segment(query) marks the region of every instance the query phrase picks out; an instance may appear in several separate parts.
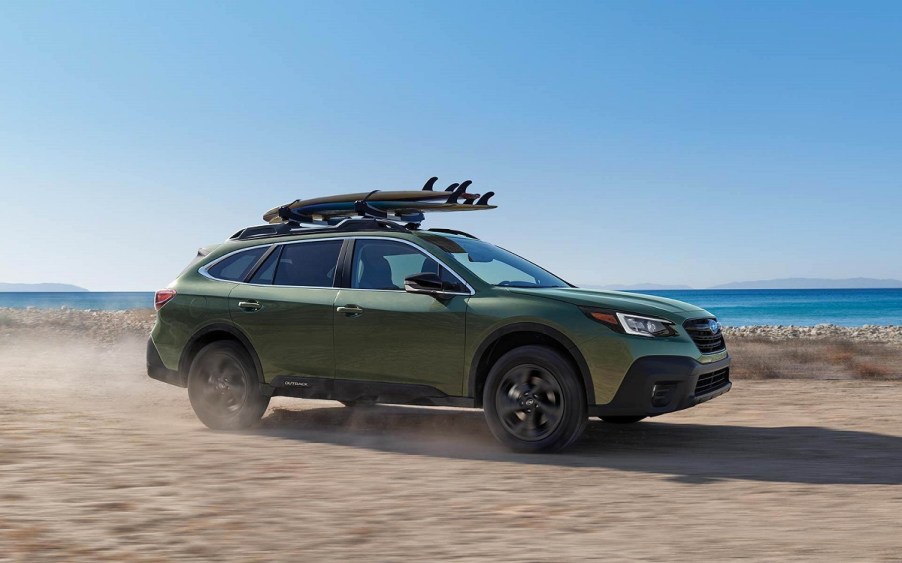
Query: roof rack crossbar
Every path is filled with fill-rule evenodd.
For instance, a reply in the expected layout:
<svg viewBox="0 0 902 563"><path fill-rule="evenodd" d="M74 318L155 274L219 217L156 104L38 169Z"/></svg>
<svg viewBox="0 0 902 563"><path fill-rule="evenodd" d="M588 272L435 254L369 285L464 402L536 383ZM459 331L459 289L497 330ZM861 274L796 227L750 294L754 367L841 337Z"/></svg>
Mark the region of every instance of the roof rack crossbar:
<svg viewBox="0 0 902 563"><path fill-rule="evenodd" d="M287 206L284 206L278 209L278 216L287 223L312 223L314 220L312 216L302 214L293 209L292 209Z"/></svg>
<svg viewBox="0 0 902 563"><path fill-rule="evenodd" d="M362 217L368 217L384 219L388 218L388 212L378 209L367 203L366 198L363 200L359 200L355 202L354 207L355 211Z"/></svg>

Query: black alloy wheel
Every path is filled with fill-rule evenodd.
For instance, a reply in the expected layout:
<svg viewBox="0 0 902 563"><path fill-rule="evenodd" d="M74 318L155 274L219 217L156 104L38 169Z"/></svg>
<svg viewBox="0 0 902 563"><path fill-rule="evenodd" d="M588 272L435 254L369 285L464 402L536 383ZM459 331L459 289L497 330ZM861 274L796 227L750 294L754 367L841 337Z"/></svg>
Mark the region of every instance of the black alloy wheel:
<svg viewBox="0 0 902 563"><path fill-rule="evenodd" d="M488 375L483 393L483 404L488 425L494 436L517 452L545 452L559 450L571 444L581 436L587 421L586 402L581 380L570 360L552 348L530 345L511 350L495 362Z"/></svg>
<svg viewBox="0 0 902 563"><path fill-rule="evenodd" d="M248 427L260 419L268 406L269 400L263 393L256 370L243 347L236 342L228 341L210 343L200 351L194 359L189 372L188 383L189 400L199 419L210 428L220 430L234 430Z"/></svg>
<svg viewBox="0 0 902 563"><path fill-rule="evenodd" d="M522 364L514 367L502 376L498 390L495 395L495 408L501 422L506 430L521 440L528 441L540 440L552 433L560 422L563 409L562 389L553 375L547 370L535 364Z"/></svg>

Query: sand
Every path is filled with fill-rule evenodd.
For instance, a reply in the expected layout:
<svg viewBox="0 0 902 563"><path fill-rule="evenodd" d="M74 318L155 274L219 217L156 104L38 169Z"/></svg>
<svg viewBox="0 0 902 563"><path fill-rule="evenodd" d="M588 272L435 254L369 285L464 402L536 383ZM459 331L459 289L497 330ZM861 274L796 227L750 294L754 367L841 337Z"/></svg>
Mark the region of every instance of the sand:
<svg viewBox="0 0 902 563"><path fill-rule="evenodd" d="M0 560L106 560L159 561L180 559L257 560L679 560L898 560L902 555L902 388L898 382L791 380L737 381L732 392L697 408L624 427L592 421L583 440L562 454L532 456L508 452L489 435L480 411L384 406L348 409L334 402L275 399L259 427L241 434L208 431L193 415L185 391L145 377L142 339L135 337L112 343L19 328L0 333Z"/></svg>

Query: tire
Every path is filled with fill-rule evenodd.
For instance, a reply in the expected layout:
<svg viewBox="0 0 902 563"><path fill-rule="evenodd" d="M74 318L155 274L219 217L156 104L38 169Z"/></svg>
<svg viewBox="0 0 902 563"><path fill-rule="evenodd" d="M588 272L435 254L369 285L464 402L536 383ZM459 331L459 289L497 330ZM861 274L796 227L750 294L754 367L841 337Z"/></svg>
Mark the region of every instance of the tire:
<svg viewBox="0 0 902 563"><path fill-rule="evenodd" d="M483 394L483 405L488 426L497 439L515 451L529 453L557 451L573 443L582 435L587 423L587 407L582 382L571 362L553 349L542 346L531 345L517 348L507 353L495 362L488 375Z"/></svg>
<svg viewBox="0 0 902 563"><path fill-rule="evenodd" d="M633 416L604 416L598 417L603 421L607 423L620 424L630 424L635 423L647 418L645 415L637 415Z"/></svg>
<svg viewBox="0 0 902 563"><path fill-rule="evenodd" d="M198 418L209 428L217 430L237 430L247 428L260 420L269 403L269 398L263 394L257 372L245 349L238 343L231 341L218 341L210 344L201 349L192 362L189 370L188 383L188 393L190 402Z"/></svg>

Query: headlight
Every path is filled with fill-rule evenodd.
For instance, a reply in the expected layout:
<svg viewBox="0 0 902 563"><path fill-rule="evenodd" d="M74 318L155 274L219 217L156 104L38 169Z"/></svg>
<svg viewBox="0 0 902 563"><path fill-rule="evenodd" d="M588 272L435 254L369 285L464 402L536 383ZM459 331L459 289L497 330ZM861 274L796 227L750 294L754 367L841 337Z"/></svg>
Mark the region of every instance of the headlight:
<svg viewBox="0 0 902 563"><path fill-rule="evenodd" d="M649 317L640 316L621 313L617 313L616 315L626 333L643 336L656 337L673 336L677 333L673 328L673 323L666 320Z"/></svg>
<svg viewBox="0 0 902 563"><path fill-rule="evenodd" d="M649 337L668 337L677 335L673 322L663 319L627 313L615 312L600 309L588 308L582 309L592 319L603 323L616 331L627 334Z"/></svg>

